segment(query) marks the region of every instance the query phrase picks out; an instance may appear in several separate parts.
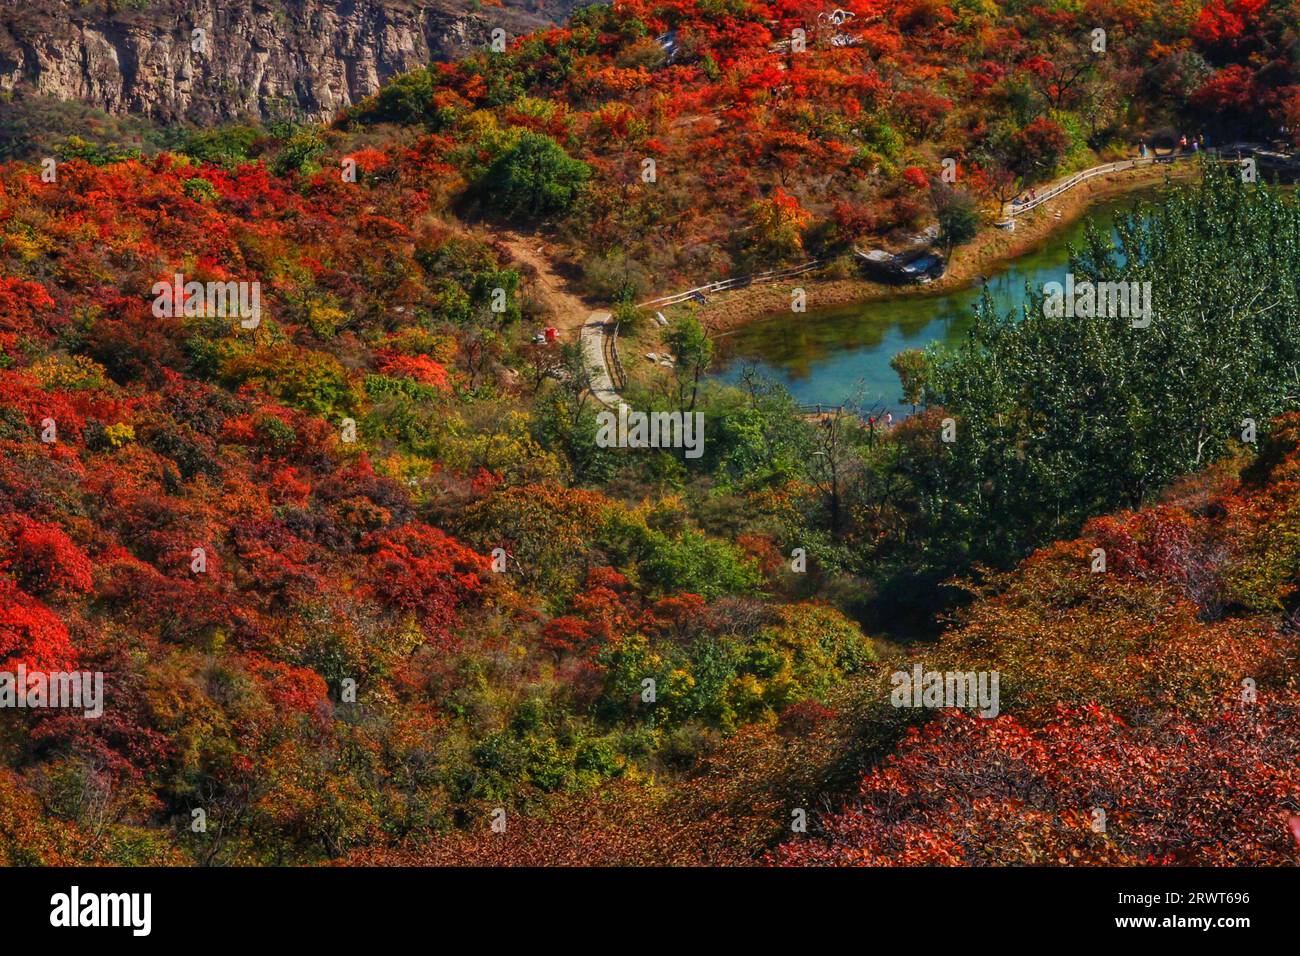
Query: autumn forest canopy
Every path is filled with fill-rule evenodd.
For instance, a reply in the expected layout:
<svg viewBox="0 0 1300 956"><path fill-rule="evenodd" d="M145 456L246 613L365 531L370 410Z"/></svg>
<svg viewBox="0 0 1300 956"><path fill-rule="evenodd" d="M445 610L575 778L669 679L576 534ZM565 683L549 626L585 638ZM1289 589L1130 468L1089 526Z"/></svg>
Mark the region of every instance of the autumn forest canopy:
<svg viewBox="0 0 1300 956"><path fill-rule="evenodd" d="M1285 153L1300 145L1300 3L1277 0L846 0L622 0L576 10L565 24L407 73L322 124L294 115L199 127L145 125L7 93L0 179L0 672L103 674L103 711L7 704L0 686L0 863L7 865L593 864L814 865L1296 865L1300 854L1300 461L1300 206L1292 186L1242 172L1212 149L1245 142ZM692 301L661 321L637 303L711 281L827 259L826 281L849 281L855 248L897 245L929 228L946 255L983 250L1012 200L1138 150L1186 156L1131 212L1090 226L1068 265L1077 279L1153 289L1151 319L1053 313L1041 288L1010 314L986 296L961 340L895 356L904 415L809 413L779 384L751 372L726 385L711 373L721 335ZM616 383L633 411L702 417L702 449L611 447L602 437L598 363L577 333L590 310L613 313L628 366L648 350L671 356ZM898 675L923 672L998 675L996 708L898 705Z"/></svg>

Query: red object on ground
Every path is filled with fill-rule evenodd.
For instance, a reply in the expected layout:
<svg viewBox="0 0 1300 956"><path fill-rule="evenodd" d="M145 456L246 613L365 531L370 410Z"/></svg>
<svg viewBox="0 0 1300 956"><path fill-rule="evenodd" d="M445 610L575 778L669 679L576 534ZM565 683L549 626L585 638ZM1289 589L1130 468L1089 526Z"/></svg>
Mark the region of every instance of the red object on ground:
<svg viewBox="0 0 1300 956"><path fill-rule="evenodd" d="M544 332L545 338L547 342L555 342L558 338L558 329L555 327L545 327Z"/></svg>

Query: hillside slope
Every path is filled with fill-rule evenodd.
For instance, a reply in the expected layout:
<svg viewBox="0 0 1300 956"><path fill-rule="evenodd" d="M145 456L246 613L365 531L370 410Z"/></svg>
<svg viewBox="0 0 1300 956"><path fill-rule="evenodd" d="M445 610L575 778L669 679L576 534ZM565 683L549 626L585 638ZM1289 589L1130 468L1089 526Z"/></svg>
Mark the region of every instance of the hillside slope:
<svg viewBox="0 0 1300 956"><path fill-rule="evenodd" d="M709 381L712 340L688 312L663 333L676 361L628 402L708 423L706 443L610 441L578 353L535 334L578 310L561 257L583 267L581 291L614 306L633 332L652 320L625 300L637 284L826 249L909 225L947 192L921 167L961 147L972 192L1059 171L1159 116L1182 115L1211 78L1147 88L1163 75L1145 52L1188 37L1189 25L1137 19L1115 61L1088 76L1116 105L1099 140L1086 133L1092 96L1063 89L1049 53L1062 19L854 0L853 44L816 34L804 61L770 47L818 9L736 0L627 0L487 54L407 73L327 125L238 124L194 132L149 155L68 135L49 160L0 164L0 673L84 671L104 676L102 713L26 705L0 719L0 863L639 862L1055 862L1292 862L1285 827L1297 806L1296 704L1300 329L1300 208L1292 193L1210 168L1196 185L1171 186L1110 235L1095 229L1071 268L1106 281L1149 279L1161 291L1153 321L980 310L967 342L899 367L919 412L888 428L851 410L810 418L777 383ZM990 720L891 705L886 682L901 663L1002 674L1001 713ZM1231 81L1241 48L1207 36ZM1111 835L1095 841L1084 816L1105 808ZM791 834L792 810L809 810L809 833ZM956 620L940 640L929 624L937 612ZM1090 570L1094 548L1110 555L1106 574Z"/></svg>

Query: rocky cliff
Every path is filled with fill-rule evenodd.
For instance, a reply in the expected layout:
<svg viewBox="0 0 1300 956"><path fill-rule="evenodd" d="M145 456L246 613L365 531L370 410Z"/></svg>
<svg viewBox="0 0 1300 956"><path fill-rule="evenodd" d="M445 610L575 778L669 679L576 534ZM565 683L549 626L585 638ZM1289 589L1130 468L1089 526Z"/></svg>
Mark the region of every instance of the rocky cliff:
<svg viewBox="0 0 1300 956"><path fill-rule="evenodd" d="M80 101L111 113L136 113L164 123L180 119L209 122L249 115L261 118L293 112L323 119L373 93L388 77L487 43L493 28L500 26L513 36L564 16L575 2L564 0L545 12L537 0L509 0L509 6L488 6L473 0L81 0L0 0L0 93L32 93Z"/></svg>

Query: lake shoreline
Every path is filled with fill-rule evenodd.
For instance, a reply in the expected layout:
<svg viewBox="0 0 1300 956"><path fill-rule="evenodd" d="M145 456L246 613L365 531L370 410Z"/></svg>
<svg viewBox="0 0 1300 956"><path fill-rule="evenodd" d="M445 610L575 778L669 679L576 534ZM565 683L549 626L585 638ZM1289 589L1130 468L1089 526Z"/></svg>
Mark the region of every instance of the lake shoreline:
<svg viewBox="0 0 1300 956"><path fill-rule="evenodd" d="M805 289L807 311L841 308L883 299L938 296L962 290L999 271L1051 238L1053 234L1081 219L1096 202L1132 192L1150 189L1167 181L1193 178L1199 170L1192 164L1173 166L1151 166L1098 177L1017 218L1014 230L1001 229L991 224L982 228L976 238L955 250L943 277L925 285L894 286L858 278L828 278L811 275L717 294L704 305L688 306L713 335L724 334L751 323L789 317L792 288Z"/></svg>

